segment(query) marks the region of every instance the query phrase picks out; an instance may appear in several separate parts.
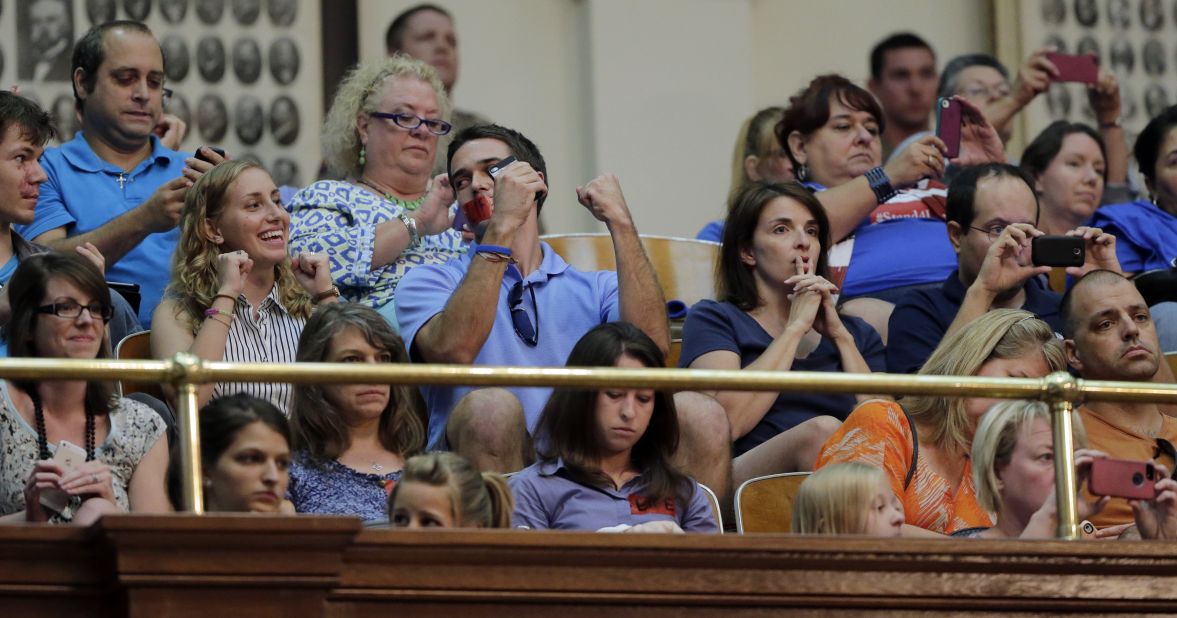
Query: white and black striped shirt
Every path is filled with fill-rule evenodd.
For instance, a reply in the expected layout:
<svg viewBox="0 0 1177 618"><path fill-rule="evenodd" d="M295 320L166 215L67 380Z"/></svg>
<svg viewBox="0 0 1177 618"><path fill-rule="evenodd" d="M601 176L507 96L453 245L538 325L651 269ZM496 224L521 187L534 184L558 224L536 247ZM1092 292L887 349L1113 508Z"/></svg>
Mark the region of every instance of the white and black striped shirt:
<svg viewBox="0 0 1177 618"><path fill-rule="evenodd" d="M270 293L262 302L255 321L252 307L244 295L238 297L226 342L224 361L229 362L262 362L295 363L298 341L307 319L291 315L282 305L276 284ZM213 398L244 392L268 400L284 412L288 413L292 386L287 383L261 383L216 383L213 393Z"/></svg>

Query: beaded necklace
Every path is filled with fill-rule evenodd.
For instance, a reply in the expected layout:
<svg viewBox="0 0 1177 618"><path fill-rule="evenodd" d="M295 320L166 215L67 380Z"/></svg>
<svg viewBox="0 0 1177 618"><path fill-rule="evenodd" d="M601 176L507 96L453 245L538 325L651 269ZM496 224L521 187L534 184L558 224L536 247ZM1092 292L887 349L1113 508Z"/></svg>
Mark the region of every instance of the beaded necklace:
<svg viewBox="0 0 1177 618"><path fill-rule="evenodd" d="M410 212L418 209L424 201L427 193L416 199L411 201L402 199L397 197L391 193L387 192L367 178L362 177L357 180L357 183L361 184L373 190L387 201L391 202Z"/></svg>
<svg viewBox="0 0 1177 618"><path fill-rule="evenodd" d="M46 460L50 459L44 415L40 399L34 388L30 390L29 395L33 404L40 460ZM86 442L86 461L94 461L95 441L95 421L94 414L87 409L86 416L85 438Z"/></svg>

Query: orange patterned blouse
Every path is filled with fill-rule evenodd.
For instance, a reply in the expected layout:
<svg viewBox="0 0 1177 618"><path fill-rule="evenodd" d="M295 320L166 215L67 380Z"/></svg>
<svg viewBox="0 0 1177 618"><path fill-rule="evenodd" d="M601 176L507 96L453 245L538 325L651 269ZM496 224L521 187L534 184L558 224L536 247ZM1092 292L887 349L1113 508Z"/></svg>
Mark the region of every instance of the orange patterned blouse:
<svg viewBox="0 0 1177 618"><path fill-rule="evenodd" d="M898 403L873 399L858 406L824 445L816 463L816 469L830 464L854 461L876 466L884 470L894 492L903 503L906 523L945 535L964 528L993 526L993 518L976 501L971 464L967 459L959 487L954 488L928 465L926 456L917 456L917 465L909 486L904 490L904 482L910 467L913 449L912 433L906 416Z"/></svg>

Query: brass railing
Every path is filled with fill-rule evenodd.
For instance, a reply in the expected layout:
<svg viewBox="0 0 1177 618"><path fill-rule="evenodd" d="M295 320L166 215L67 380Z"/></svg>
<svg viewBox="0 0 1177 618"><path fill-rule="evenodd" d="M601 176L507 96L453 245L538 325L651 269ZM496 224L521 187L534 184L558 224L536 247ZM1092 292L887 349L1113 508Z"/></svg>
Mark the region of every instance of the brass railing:
<svg viewBox="0 0 1177 618"><path fill-rule="evenodd" d="M0 378L34 380L73 379L171 383L177 392L178 420L181 442L183 510L203 514L197 389L200 384L219 382L378 383L425 385L531 386L598 388L609 386L683 390L802 391L904 395L937 395L1042 400L1052 405L1059 538L1079 539L1071 418L1072 403L1083 401L1147 402L1177 404L1177 385L1131 382L1085 381L1060 372L1038 379L801 372L734 371L655 369L495 367L488 366L306 363L290 364L205 362L189 354L178 354L172 361L140 360L0 359Z"/></svg>

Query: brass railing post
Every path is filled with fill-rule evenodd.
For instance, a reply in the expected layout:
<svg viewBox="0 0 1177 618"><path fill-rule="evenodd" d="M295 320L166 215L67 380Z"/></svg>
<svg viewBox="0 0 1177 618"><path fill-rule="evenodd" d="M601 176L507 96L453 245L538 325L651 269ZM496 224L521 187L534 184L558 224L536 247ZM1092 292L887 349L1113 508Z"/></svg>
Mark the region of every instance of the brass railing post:
<svg viewBox="0 0 1177 618"><path fill-rule="evenodd" d="M1066 540L1076 540L1080 538L1080 533L1077 503L1078 498L1077 490L1072 420L1072 401L1078 399L1081 392L1081 386L1075 378L1066 372L1057 372L1044 378L1046 398L1052 410L1053 447L1055 468L1055 490L1057 502L1057 537Z"/></svg>
<svg viewBox="0 0 1177 618"><path fill-rule="evenodd" d="M198 390L202 380L202 361L194 355L180 352L173 359L176 369L176 377L174 383L176 387L180 434L182 470L182 510L199 515L204 514L199 423L199 407Z"/></svg>

